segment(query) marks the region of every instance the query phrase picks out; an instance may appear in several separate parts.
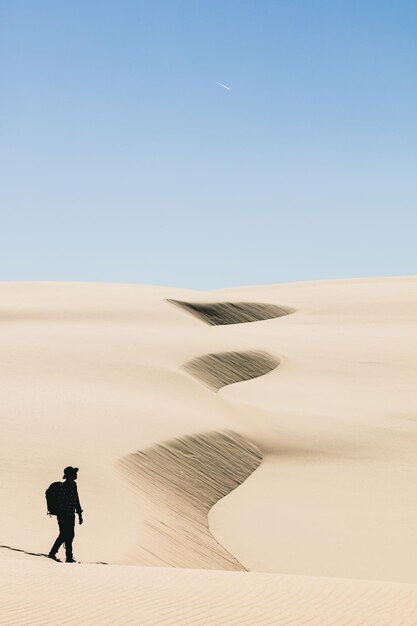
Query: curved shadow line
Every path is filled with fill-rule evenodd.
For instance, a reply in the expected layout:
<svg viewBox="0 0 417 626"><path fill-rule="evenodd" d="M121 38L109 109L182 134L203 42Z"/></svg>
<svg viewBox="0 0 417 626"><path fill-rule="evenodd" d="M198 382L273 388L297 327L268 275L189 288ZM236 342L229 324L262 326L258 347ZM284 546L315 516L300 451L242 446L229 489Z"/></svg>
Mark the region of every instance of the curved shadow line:
<svg viewBox="0 0 417 626"><path fill-rule="evenodd" d="M214 505L245 481L261 464L262 454L258 447L234 431L213 431L175 439L129 455L117 461L117 468L139 494L147 512L134 557L135 563L143 565L246 571L245 567L215 539L209 528L208 513Z"/></svg>
<svg viewBox="0 0 417 626"><path fill-rule="evenodd" d="M24 550L5 545L0 545L0 549L7 549L9 550L18 552L33 556L38 556L47 557L48 555L49 554L40 553L36 553Z"/></svg>
<svg viewBox="0 0 417 626"><path fill-rule="evenodd" d="M182 301L173 299L167 299L166 301L179 307L185 310L207 324L212 326L250 323L278 318L295 313L295 309L289 307L263 303L232 302L199 303Z"/></svg>
<svg viewBox="0 0 417 626"><path fill-rule="evenodd" d="M280 359L266 352L258 350L239 351L223 352L207 354L189 361L182 366L185 371L195 377L213 391L218 392L222 387L240 382L248 381L265 375L277 368L280 363Z"/></svg>
<svg viewBox="0 0 417 626"><path fill-rule="evenodd" d="M36 553L20 549L5 545L0 545L0 549L5 549L9 550L26 554L31 556L44 557L48 558L48 554L44 553ZM90 564L99 564L108 565L108 563L107 562L103 562L99 561L101 562L97 562L89 563Z"/></svg>

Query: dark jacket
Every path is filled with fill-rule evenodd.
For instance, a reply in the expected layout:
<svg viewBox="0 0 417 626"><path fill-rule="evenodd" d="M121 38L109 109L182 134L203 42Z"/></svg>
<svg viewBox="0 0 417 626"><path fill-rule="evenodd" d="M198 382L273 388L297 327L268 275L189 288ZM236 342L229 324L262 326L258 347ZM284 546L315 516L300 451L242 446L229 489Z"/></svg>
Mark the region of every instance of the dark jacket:
<svg viewBox="0 0 417 626"><path fill-rule="evenodd" d="M74 514L75 511L81 516L82 510L79 499L77 488L75 481L66 481L62 483L62 488L60 491L59 503L58 508L58 515L63 515Z"/></svg>

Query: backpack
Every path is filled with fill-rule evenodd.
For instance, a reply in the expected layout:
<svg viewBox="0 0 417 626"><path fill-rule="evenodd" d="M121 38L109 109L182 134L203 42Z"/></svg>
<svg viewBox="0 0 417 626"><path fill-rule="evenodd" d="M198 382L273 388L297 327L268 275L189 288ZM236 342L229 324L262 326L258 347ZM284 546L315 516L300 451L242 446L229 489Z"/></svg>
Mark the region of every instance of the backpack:
<svg viewBox="0 0 417 626"><path fill-rule="evenodd" d="M51 515L57 515L60 503L60 498L62 490L62 482L53 482L48 488L45 493L48 513Z"/></svg>

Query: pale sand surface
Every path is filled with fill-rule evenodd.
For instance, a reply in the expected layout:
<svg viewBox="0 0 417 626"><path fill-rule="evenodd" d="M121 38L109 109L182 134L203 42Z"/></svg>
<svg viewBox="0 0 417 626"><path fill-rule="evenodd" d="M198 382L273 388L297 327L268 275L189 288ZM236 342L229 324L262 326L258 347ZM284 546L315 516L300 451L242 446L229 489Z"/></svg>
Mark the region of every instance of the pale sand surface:
<svg viewBox="0 0 417 626"><path fill-rule="evenodd" d="M0 561L0 620L9 626L57 624L74 625L114 625L169 626L173 624L192 626L244 625L249 626L309 626L313 624L323 626L415 626L417 622L417 595L414 585L360 580L250 573L120 566L78 565L68 566L47 562L35 565L29 560ZM51 589L55 596L51 600Z"/></svg>
<svg viewBox="0 0 417 626"><path fill-rule="evenodd" d="M416 624L417 536L417 355L417 281L415 277L292 284L203 292L139 286L57 283L0 284L0 429L1 514L0 543L16 550L0 549L1 582L9 613L0 612L1 624L156 623L351 624ZM79 487L86 523L76 527L75 554L83 565L60 565L15 550L46 553L56 536L56 521L45 516L44 490L51 481L60 480L63 466L80 466ZM272 311L262 307L246 310L244 323L235 323L236 310L228 309L228 324L214 325L168 299L206 305L232 302L274 305L280 312L278 317L249 322L254 310ZM191 467L190 478L170 488L166 476L177 474ZM47 618L43 612L52 588L61 598ZM146 563L196 568L192 570L139 567ZM134 460L139 473L126 474L126 460ZM80 605L64 608L65 592ZM252 572L214 572L207 569L246 569ZM262 355L261 362L247 361L247 355ZM214 385L212 365L221 362ZM260 374L266 358L273 365ZM183 437L190 437L185 448L179 444ZM209 355L210 380L205 369ZM224 354L239 355L225 361ZM112 565L86 565L104 561ZM192 372L186 364L198 363Z"/></svg>

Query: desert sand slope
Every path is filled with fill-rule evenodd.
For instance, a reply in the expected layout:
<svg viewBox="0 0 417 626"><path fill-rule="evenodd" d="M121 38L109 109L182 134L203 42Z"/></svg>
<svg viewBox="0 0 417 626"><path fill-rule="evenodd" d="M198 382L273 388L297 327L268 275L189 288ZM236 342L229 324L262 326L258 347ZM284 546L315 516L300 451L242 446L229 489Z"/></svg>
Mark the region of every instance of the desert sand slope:
<svg viewBox="0 0 417 626"><path fill-rule="evenodd" d="M245 421L250 437L264 452L263 464L240 488L214 507L210 515L211 527L219 541L242 563L251 570L417 582L417 493L415 487L417 481L417 280L411 278L296 284L236 291L241 300L260 299L293 307L298 312L279 319L244 326L252 346L280 357L281 365L268 375L222 389L219 393L225 400L241 405L240 420ZM233 290L222 294L229 299Z"/></svg>
<svg viewBox="0 0 417 626"><path fill-rule="evenodd" d="M73 626L114 625L169 626L233 626L334 626L415 626L417 622L417 591L414 585L345 579L265 574L119 566L79 565L68 566L52 563L36 563L26 560L0 561L0 623L9 626L43 626L66 624Z"/></svg>
<svg viewBox="0 0 417 626"><path fill-rule="evenodd" d="M0 284L0 498L0 555L5 623L121 623L267 623L414 624L417 571L417 388L417 280L413 278L318 282L243 288L207 293L141 286L55 283ZM51 481L60 480L63 466L80 466L79 490L86 523L76 529L75 555L84 565L59 565L25 553L47 553L56 535L56 521L46 516L44 490ZM45 606L52 584L59 600L45 622ZM189 571L137 567L148 563L193 568ZM64 608L65 591L81 606ZM252 570L248 572L208 572L212 569Z"/></svg>
<svg viewBox="0 0 417 626"><path fill-rule="evenodd" d="M217 542L210 532L208 524L208 513L215 504L244 482L261 463L262 455L258 448L236 433L228 431L201 434L176 439L127 456L120 461L118 466L147 508L146 520L141 529L140 547L135 554L135 561L148 565L169 565L185 567L201 567L213 569L244 570L243 566Z"/></svg>

